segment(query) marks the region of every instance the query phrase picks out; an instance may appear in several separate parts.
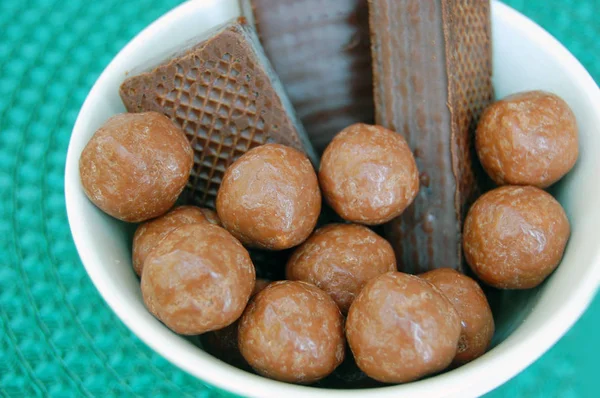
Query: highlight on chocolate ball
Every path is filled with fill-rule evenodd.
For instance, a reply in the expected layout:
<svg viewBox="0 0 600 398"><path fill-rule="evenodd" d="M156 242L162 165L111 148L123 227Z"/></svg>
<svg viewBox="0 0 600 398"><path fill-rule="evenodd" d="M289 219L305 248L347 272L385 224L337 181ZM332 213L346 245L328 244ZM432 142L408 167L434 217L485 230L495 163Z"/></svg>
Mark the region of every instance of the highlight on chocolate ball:
<svg viewBox="0 0 600 398"><path fill-rule="evenodd" d="M578 125L570 105L556 94L540 90L522 92L494 101L491 64L490 8L489 1L418 2L414 1L369 1L366 44L345 49L323 42L315 45L335 63L354 57L368 61L359 65L370 90L354 91L354 82L311 73L309 61L289 62L292 42L275 33L283 20L317 35L328 30L348 41L358 20L309 22L308 15L280 15L269 0L252 0L255 25L243 18L233 19L144 72L125 77L118 91L127 112L110 117L93 135L79 158L81 187L91 202L106 214L136 227L131 246L131 269L139 278L139 291L148 312L175 334L200 337L192 342L222 362L260 376L284 382L321 387L355 388L407 383L446 372L481 358L494 344L495 310L488 292L537 288L559 266L572 231L568 216L558 200L545 190L562 179L576 164L579 152ZM426 46L434 57L415 57L410 46ZM329 93L344 92L344 107ZM447 32L431 45L430 32ZM425 93L424 81L440 90ZM322 88L323 96L302 87ZM341 5L330 3L332 14Z"/></svg>

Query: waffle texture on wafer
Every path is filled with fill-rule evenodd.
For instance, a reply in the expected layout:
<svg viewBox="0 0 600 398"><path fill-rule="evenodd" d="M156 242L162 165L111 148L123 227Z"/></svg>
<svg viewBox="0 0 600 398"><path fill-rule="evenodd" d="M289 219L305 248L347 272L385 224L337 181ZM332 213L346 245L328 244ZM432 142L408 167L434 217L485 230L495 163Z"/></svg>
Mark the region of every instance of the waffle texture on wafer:
<svg viewBox="0 0 600 398"><path fill-rule="evenodd" d="M129 78L121 85L120 94L128 112L158 111L169 117L184 131L191 142L195 153L193 170L183 197L184 202L212 207L225 169L234 161L251 148L271 142L287 145L306 152L316 165L317 159L301 124L297 118L289 100L262 49L254 30L242 17L215 29L197 43L147 72Z"/></svg>

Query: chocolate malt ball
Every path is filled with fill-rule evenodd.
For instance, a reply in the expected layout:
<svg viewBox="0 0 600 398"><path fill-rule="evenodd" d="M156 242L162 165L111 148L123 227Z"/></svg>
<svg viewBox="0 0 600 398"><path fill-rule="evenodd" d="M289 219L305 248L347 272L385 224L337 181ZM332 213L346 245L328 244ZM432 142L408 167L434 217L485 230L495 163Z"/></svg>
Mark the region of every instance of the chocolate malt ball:
<svg viewBox="0 0 600 398"><path fill-rule="evenodd" d="M348 221L370 225L382 224L400 215L414 199L419 189L419 175L414 157L405 139L399 134L380 126L358 123L347 127L335 136L324 152L319 173L320 186L329 205L343 218Z"/></svg>
<svg viewBox="0 0 600 398"><path fill-rule="evenodd" d="M346 323L346 335L355 359L360 369L373 379L387 383L401 383L411 381L445 369L452 361L455 356L461 330L460 318L450 301L433 285L419 277L398 272L390 272L369 281L355 300L350 308Z"/></svg>
<svg viewBox="0 0 600 398"><path fill-rule="evenodd" d="M251 247L273 250L287 249L303 242L314 229L321 209L321 196L315 171L306 155L295 149L280 144L267 144L253 149L244 154L226 170L217 195L216 207L218 215L224 227L243 243Z"/></svg>
<svg viewBox="0 0 600 398"><path fill-rule="evenodd" d="M146 222L140 225L134 234L132 256L133 267L137 275L141 276L144 262L149 252L155 248L168 234L182 225L198 223L206 223L210 222L207 218L203 210L211 210L190 206L180 206L157 218Z"/></svg>
<svg viewBox="0 0 600 398"><path fill-rule="evenodd" d="M471 361L484 354L490 345L495 329L494 321L490 306L482 289L473 279L450 268L440 268L420 275L420 277L428 281L440 290L450 301L454 306L461 320L462 330L453 364L459 366Z"/></svg>
<svg viewBox="0 0 600 398"><path fill-rule="evenodd" d="M396 270L396 261L394 252L390 244L384 239L366 227L355 224L332 224L319 229L294 252L287 264L286 271L286 280L301 280L315 285L329 294L334 300L344 314L348 312L349 307L364 285L371 279L384 273Z"/></svg>
<svg viewBox="0 0 600 398"><path fill-rule="evenodd" d="M213 210L206 208L200 208L201 211L209 223L219 226L222 226L221 222L216 212Z"/></svg>
<svg viewBox="0 0 600 398"><path fill-rule="evenodd" d="M193 163L193 151L184 133L167 117L155 112L126 113L113 116L97 130L82 152L79 163L81 182L85 193L94 204L108 214L118 219L129 222L141 222L161 215L168 211L174 204L189 178Z"/></svg>
<svg viewBox="0 0 600 398"><path fill-rule="evenodd" d="M239 322L235 321L234 323L222 329L205 333L200 336L204 350L214 356L231 365L244 369L249 369L249 366L243 358L238 347L238 332ZM254 288L251 294L251 298L267 287L272 281L257 278Z"/></svg>
<svg viewBox="0 0 600 398"><path fill-rule="evenodd" d="M550 186L571 170L578 158L578 130L574 114L566 102L556 94L540 91L530 91L511 95L489 106L482 115L476 134L476 147L479 158L484 168L492 179L498 184L531 185L543 188Z"/></svg>
<svg viewBox="0 0 600 398"><path fill-rule="evenodd" d="M141 284L143 299L149 311L176 333L187 335L193 335L219 329L229 325L238 319L246 306L255 283L255 270L247 251L231 234L222 228L208 223L198 223L181 226L167 235L149 255L144 263Z"/></svg>
<svg viewBox="0 0 600 398"><path fill-rule="evenodd" d="M271 284L253 298L240 320L238 343L242 355L254 370L263 376L282 381L306 384L319 380L330 374L344 360L345 344L343 325L343 318L337 306L327 293L310 284L299 281L279 281Z"/></svg>
<svg viewBox="0 0 600 398"><path fill-rule="evenodd" d="M534 187L504 186L493 190L480 197L470 209L465 220L463 235L463 247L466 260L473 271L482 281L497 288L510 289L524 289L536 287L557 267L562 257L570 232L570 225L562 206L549 194L542 190Z"/></svg>

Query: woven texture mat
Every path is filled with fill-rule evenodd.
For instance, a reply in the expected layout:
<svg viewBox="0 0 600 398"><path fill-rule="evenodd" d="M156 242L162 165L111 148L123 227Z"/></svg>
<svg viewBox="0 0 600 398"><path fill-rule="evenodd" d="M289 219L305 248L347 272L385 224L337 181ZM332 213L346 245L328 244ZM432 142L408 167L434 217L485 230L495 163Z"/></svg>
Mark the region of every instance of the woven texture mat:
<svg viewBox="0 0 600 398"><path fill-rule="evenodd" d="M80 263L68 228L63 191L63 172L70 133L80 107L87 93L100 73L121 47L146 25L180 2L176 0L98 1L70 0L0 0L0 396L182 396L209 397L229 396L175 368L144 345L121 323L99 296ZM596 396L598 384L595 356L599 356L600 299L596 298L587 313L557 345L527 370L489 396L566 397ZM510 4L541 24L561 41L580 59L596 80L600 82L600 25L595 16L600 10L600 0L508 0Z"/></svg>

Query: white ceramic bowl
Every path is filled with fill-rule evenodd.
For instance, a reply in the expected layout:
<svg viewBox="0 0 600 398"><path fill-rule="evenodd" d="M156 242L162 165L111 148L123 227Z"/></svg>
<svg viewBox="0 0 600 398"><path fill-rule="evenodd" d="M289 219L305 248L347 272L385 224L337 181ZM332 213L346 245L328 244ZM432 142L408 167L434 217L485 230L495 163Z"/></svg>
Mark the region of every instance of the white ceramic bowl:
<svg viewBox="0 0 600 398"><path fill-rule="evenodd" d="M464 366L441 375L408 384L367 390L323 390L273 381L239 370L219 361L170 331L145 310L138 282L132 270L129 244L130 228L104 214L88 201L81 187L78 169L79 156L92 134L109 116L124 111L117 90L128 73L175 49L187 40L239 13L237 0L198 0L184 3L152 24L131 41L112 61L95 84L82 107L73 130L66 163L65 190L69 222L79 254L93 282L108 304L129 328L150 347L182 369L211 384L244 396L261 397L400 397L464 397L480 395L498 386L525 368L552 346L573 324L588 306L598 286L600 271L600 246L597 239L600 222L600 160L600 91L588 73L564 47L534 23L500 2L493 2L494 83L498 97L527 89L543 89L557 93L569 103L575 112L580 129L580 159L574 170L560 183L555 192L566 210L572 225L572 235L561 265L543 286L531 291L503 293L493 299L498 330L493 349L482 357Z"/></svg>

